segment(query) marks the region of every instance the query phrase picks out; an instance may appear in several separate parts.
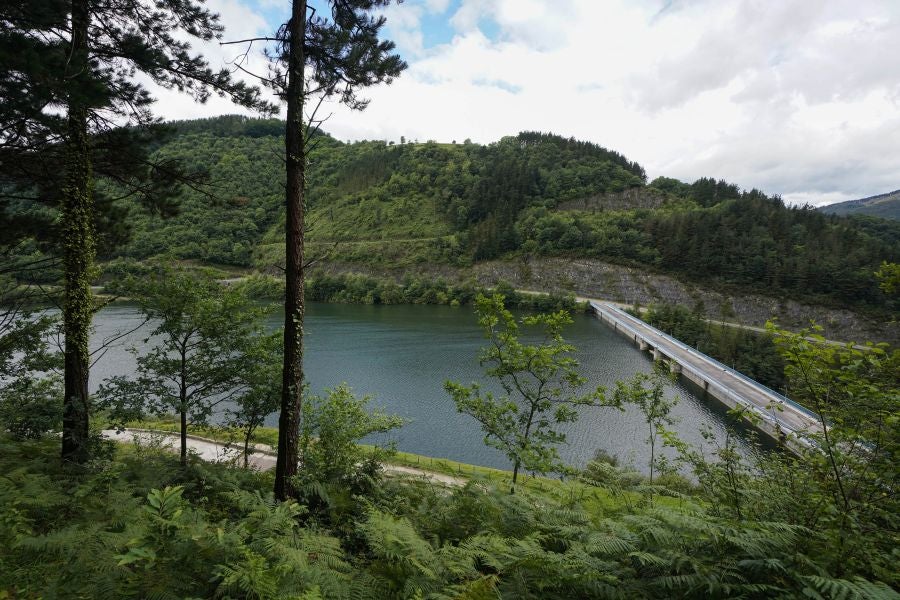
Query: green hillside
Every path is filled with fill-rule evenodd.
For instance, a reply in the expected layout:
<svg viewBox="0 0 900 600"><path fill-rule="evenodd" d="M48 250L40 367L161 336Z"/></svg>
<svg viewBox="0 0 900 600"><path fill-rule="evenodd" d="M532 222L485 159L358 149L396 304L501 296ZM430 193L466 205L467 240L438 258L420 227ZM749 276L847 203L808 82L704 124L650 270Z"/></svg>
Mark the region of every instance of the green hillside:
<svg viewBox="0 0 900 600"><path fill-rule="evenodd" d="M887 193L856 200L852 200L820 207L820 211L827 213L839 215L861 215L896 220L900 220L900 189Z"/></svg>
<svg viewBox="0 0 900 600"><path fill-rule="evenodd" d="M505 258L521 261L540 256L590 257L670 274L705 285L727 285L740 290L860 309L881 309L886 301L873 275L882 261L900 261L900 225L889 221L842 218L809 209L785 207L779 198L706 177L690 184L663 177L648 183L642 166L598 145L548 134L525 132L488 145L427 143L395 145L375 140L346 144L325 135L318 136L308 171L308 246L310 257L374 267L447 265L462 268L481 260ZM176 199L180 210L167 219L129 204L132 239L101 258L127 257L140 260L161 255L214 265L274 272L283 264L283 190L281 121L221 117L175 124L176 135L154 151L159 156L208 173L208 186L183 186Z"/></svg>

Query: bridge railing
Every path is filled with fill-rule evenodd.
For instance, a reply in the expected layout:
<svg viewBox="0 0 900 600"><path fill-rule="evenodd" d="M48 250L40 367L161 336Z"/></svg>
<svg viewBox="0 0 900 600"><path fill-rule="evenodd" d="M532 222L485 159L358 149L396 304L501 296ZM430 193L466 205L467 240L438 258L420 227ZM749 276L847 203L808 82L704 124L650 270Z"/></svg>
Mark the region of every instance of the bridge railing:
<svg viewBox="0 0 900 600"><path fill-rule="evenodd" d="M638 323L686 351L695 356L713 364L750 385L772 396L809 417L818 421L819 415L782 394L705 354L677 339L615 306L608 306L609 310L622 317Z"/></svg>
<svg viewBox="0 0 900 600"><path fill-rule="evenodd" d="M715 380L711 380L703 373L688 364L681 364L681 369L687 371L717 390L724 397L730 398L735 404L741 406L755 414L765 421L775 425L786 434L794 434L799 441L806 445L810 444L801 433L779 418L776 411L768 412L737 394L729 388ZM641 321L614 307L599 304L592 301L590 303L594 310L602 315L606 315L608 319L615 322L635 336L646 339L642 333L627 323L622 322L622 315L628 316L631 322L638 321L641 325L650 329L684 350L699 358L709 360L717 364L721 364L672 337ZM737 374L734 370L722 365L722 369Z"/></svg>

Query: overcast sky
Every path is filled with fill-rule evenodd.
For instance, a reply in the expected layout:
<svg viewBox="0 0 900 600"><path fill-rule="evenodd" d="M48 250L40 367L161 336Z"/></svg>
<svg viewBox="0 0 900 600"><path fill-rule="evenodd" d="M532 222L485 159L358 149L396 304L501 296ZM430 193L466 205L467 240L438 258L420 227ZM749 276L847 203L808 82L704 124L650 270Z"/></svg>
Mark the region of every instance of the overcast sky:
<svg viewBox="0 0 900 600"><path fill-rule="evenodd" d="M651 178L663 175L690 181L705 175L783 195L785 201L817 205L883 193L900 188L900 0L409 0L386 9L386 34L410 66L393 84L365 91L371 106L361 113L330 105L326 130L341 140L388 139L491 142L523 130L549 131L599 143L643 164ZM221 15L228 40L269 34L285 16L290 0L208 0L208 6ZM240 112L219 98L201 107L175 92L157 92L159 113L170 119ZM215 67L224 64L238 53L234 46L201 48ZM253 50L247 68L264 71L263 63Z"/></svg>

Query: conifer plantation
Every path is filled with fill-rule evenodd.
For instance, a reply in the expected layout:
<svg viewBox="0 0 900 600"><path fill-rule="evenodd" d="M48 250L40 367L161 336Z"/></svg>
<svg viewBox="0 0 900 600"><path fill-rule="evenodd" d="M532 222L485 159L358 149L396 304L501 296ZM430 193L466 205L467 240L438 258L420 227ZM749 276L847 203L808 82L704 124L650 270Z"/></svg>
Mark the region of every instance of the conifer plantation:
<svg viewBox="0 0 900 600"><path fill-rule="evenodd" d="M877 217L829 215L718 179L649 178L641 164L597 143L528 130L488 143L341 141L328 134L327 103L363 111L373 90L404 76L407 65L389 38L386 16L411 4L384 0L290 1L281 26L256 39L233 39L211 6L196 0L10 0L0 5L0 599L511 599L802 598L832 600L900 598L900 352L895 347L900 284L900 225ZM503 462L500 470L401 452L407 420L345 383L319 390L310 386L307 307L312 304L422 305L466 315L482 338L467 360L480 368L478 381L462 381L457 364L441 363L442 386L416 392L441 398ZM707 410L723 427L703 427L699 442L682 439L677 408L697 398L673 397L675 363L647 363L607 388L590 383L570 336L583 303L574 272L562 266L555 284L540 269L579 261L693 289L692 306L661 301L630 307L633 315L775 390L785 390L813 421L802 438L764 437L759 415L745 407ZM848 323L877 323L880 340L843 343L824 338L822 327L749 329L729 300L717 308L703 304L709 290L723 297L816 308ZM254 114L168 122L157 116L152 85L183 92L200 105L215 94ZM266 74L217 66L195 48L208 41L265 57ZM589 416L601 424L590 440L593 458L574 465L561 452L576 424ZM628 413L638 425L630 456L603 450ZM99 336L94 326L116 306L136 318L126 330ZM109 375L96 367L109 351L127 357L128 371ZM364 364L338 364L348 381ZM449 339L434 332L430 352ZM510 285L495 273L515 273Z"/></svg>

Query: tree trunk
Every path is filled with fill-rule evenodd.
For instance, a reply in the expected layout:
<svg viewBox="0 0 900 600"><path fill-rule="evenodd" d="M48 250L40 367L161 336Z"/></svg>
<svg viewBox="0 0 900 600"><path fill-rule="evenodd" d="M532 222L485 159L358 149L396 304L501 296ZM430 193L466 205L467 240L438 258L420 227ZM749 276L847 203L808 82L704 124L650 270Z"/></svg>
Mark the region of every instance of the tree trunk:
<svg viewBox="0 0 900 600"><path fill-rule="evenodd" d="M520 466L520 461L516 460L514 466L512 481L510 492L511 495L515 493L515 486L517 482L517 479Z"/></svg>
<svg viewBox="0 0 900 600"><path fill-rule="evenodd" d="M179 401L180 423L180 461L182 466L186 466L187 462L187 412L188 408L187 399L187 346L190 336L186 336L181 342L180 351L180 378Z"/></svg>
<svg viewBox="0 0 900 600"><path fill-rule="evenodd" d="M244 445L244 450L243 454L244 454L243 466L245 470L249 468L249 447L251 434L249 433L245 436Z"/></svg>
<svg viewBox="0 0 900 600"><path fill-rule="evenodd" d="M64 397L62 451L63 460L84 463L89 457L89 398L88 389L89 367L89 336L94 307L90 287L90 281L95 252L92 171L87 129L88 108L81 82L88 78L88 55L87 42L89 18L88 6L84 0L72 0L72 30L70 56L66 75L69 79L66 154L66 182L62 195L61 216L64 244L63 254L65 289L63 312L63 328L65 339L64 362Z"/></svg>
<svg viewBox="0 0 900 600"><path fill-rule="evenodd" d="M187 413L183 404L180 413L180 461L182 466L186 466L187 462Z"/></svg>
<svg viewBox="0 0 900 600"><path fill-rule="evenodd" d="M524 435L526 442L530 439L530 429L532 426L534 417L537 407L536 403L532 402L531 407ZM510 491L510 495L514 494L521 462L521 459L516 459L514 466L511 490Z"/></svg>
<svg viewBox="0 0 900 600"><path fill-rule="evenodd" d="M298 444L303 384L303 352L304 286L303 267L304 245L304 218L305 158L303 119L304 87L304 46L307 6L306 0L293 0L289 32L289 47L288 76L286 93L287 113L285 156L286 168L286 272L283 381L274 490L276 497L282 500L297 497L292 479L297 473L299 456Z"/></svg>

